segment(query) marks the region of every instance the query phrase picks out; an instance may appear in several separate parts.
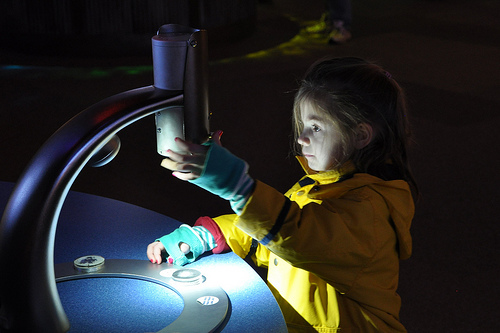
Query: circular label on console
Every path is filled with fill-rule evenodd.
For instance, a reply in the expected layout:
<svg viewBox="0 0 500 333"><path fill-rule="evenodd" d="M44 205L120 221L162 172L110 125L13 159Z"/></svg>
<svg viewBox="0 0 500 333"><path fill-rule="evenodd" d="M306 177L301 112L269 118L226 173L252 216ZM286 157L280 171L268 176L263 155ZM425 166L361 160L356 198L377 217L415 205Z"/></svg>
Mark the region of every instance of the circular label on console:
<svg viewBox="0 0 500 333"><path fill-rule="evenodd" d="M88 256L83 256L75 260L74 261L74 266L76 269L88 272L93 271L99 270L104 264L105 260L102 256L94 255L86 255Z"/></svg>
<svg viewBox="0 0 500 333"><path fill-rule="evenodd" d="M219 300L217 297L213 296L204 296L197 299L197 302L203 305L213 305L219 302Z"/></svg>

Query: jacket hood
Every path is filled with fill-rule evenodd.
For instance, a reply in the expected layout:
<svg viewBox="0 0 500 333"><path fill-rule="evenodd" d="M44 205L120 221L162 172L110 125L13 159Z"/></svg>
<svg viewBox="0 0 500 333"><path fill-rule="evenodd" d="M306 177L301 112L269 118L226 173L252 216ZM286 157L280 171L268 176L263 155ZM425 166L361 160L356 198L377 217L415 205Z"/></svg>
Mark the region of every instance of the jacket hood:
<svg viewBox="0 0 500 333"><path fill-rule="evenodd" d="M399 253L400 259L407 259L411 256L412 250L412 238L410 233L410 229L415 210L414 203L409 186L404 180L385 181L379 180L379 182L374 183L369 186L382 195L389 209L395 231L398 239Z"/></svg>
<svg viewBox="0 0 500 333"><path fill-rule="evenodd" d="M415 210L413 198L408 183L403 180L399 180L385 181L377 177L363 173L359 173L354 175L351 179L342 182L342 187L336 190L347 192L358 187L368 186L381 195L384 199L389 210L393 225L395 231L398 239L399 253L400 259L406 259L410 257L412 252L412 238L410 233L410 229ZM317 175L322 175L308 168L306 159L300 156L297 158L307 175ZM318 199L321 195L321 191L317 193Z"/></svg>

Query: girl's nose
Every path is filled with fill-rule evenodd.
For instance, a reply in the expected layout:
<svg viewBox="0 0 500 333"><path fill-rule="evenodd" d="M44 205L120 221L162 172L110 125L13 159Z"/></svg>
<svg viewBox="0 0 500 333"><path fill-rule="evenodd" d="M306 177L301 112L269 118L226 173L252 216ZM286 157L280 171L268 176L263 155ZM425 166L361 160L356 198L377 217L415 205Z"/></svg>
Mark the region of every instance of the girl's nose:
<svg viewBox="0 0 500 333"><path fill-rule="evenodd" d="M298 144L302 145L300 146L305 146L309 145L310 142L308 138L303 134L305 133L301 133L301 134L298 138L297 140Z"/></svg>

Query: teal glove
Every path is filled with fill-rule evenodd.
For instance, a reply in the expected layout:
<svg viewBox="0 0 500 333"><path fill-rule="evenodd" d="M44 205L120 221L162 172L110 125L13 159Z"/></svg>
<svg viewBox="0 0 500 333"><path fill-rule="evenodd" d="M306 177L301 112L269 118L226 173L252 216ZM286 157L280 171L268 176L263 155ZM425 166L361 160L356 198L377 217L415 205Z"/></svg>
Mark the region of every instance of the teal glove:
<svg viewBox="0 0 500 333"><path fill-rule="evenodd" d="M200 177L189 181L192 183L212 193L217 195L226 200L229 200L232 208L237 214L241 213L245 205L253 190L254 185L254 181L248 174L248 164L243 160L235 156L228 150L217 144L211 142L207 144L210 146L205 162L204 169Z"/></svg>
<svg viewBox="0 0 500 333"><path fill-rule="evenodd" d="M213 236L203 227L197 227L191 228L188 224L184 224L174 231L173 232L158 239L164 246L167 253L173 260L173 264L181 266L193 262L198 257L206 251L210 250L216 246ZM190 247L190 253L184 254L179 247L180 243L187 243Z"/></svg>

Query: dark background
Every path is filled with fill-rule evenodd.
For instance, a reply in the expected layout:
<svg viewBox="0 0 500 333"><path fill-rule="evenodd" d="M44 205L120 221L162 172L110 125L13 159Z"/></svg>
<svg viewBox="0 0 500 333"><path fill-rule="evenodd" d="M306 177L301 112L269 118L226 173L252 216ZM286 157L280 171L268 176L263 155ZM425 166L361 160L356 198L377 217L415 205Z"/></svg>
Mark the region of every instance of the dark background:
<svg viewBox="0 0 500 333"><path fill-rule="evenodd" d="M316 24L324 9L323 1L276 0L258 3L255 31L227 41L212 36L210 46L210 80L211 130L224 130L223 145L250 163L250 174L284 192L301 176L301 171L290 152L291 108L297 82L312 62L324 56L360 56L383 65L407 91L415 137L411 152L414 171L422 193L413 225L414 251L413 257L402 263L400 289L403 300L401 319L410 332L497 332L500 328L498 323L499 219L498 214L500 99L500 38L500 4L497 0L459 1L353 0L353 39L346 45L328 46L323 38L305 33L304 27ZM139 50L116 45L117 53L100 51L99 46L89 44L86 54L78 56L62 45L56 54L45 49L21 50L3 46L0 52L0 180L15 182L29 160L48 137L65 122L80 111L104 98L126 90L151 85L153 80L149 50ZM154 118L145 118L119 133L122 143L121 152L113 162L101 168L85 168L71 189L129 202L167 215L186 223L192 223L200 215L213 216L230 211L228 204L195 187L171 177L167 171L159 167L161 157L156 154ZM30 38L23 37L21 43L30 43Z"/></svg>

